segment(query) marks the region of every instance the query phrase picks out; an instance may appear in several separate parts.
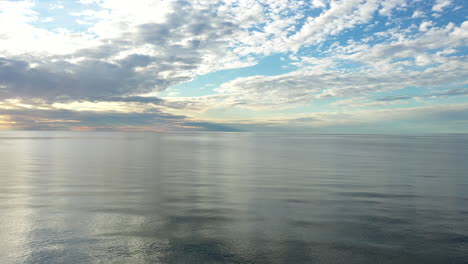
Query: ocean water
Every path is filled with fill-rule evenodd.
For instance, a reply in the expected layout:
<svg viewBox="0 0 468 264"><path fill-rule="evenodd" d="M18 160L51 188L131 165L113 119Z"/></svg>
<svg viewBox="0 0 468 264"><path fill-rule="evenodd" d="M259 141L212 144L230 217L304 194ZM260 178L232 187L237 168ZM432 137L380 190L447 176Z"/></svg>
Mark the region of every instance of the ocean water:
<svg viewBox="0 0 468 264"><path fill-rule="evenodd" d="M468 263L468 135L328 135L260 133L147 133L95 132L0 132L0 263L294 263Z"/></svg>

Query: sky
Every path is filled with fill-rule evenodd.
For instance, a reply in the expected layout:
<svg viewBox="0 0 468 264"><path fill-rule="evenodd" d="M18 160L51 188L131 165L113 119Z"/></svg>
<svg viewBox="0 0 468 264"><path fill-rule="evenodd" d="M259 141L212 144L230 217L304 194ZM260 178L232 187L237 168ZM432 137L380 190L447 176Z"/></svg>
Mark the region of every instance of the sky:
<svg viewBox="0 0 468 264"><path fill-rule="evenodd" d="M317 0L304 1L282 0L75 0L0 0L0 130L149 131L231 131L339 133L468 133L468 2L461 0L350 0L337 1Z"/></svg>

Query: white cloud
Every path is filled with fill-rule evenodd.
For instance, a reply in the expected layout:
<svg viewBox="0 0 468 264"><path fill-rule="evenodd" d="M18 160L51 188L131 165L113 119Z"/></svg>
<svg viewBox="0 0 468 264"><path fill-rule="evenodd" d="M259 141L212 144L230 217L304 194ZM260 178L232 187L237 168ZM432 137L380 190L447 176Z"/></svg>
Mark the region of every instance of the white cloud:
<svg viewBox="0 0 468 264"><path fill-rule="evenodd" d="M0 51L4 56L26 54L66 54L74 51L82 47L87 47L96 44L90 35L85 33L61 32L55 32L33 26L32 24L40 19L39 14L33 10L34 6L34 1L8 1L0 0L0 25L9 25L0 27L0 43ZM43 22L51 22L50 18L46 18Z"/></svg>
<svg viewBox="0 0 468 264"><path fill-rule="evenodd" d="M223 23L230 23L231 34L224 34L223 39L218 39L218 47L212 47L213 52L206 55L206 61L217 61L221 58L227 58L221 62L206 66L200 73L222 68L230 68L251 65L253 61L242 61L238 58L259 55L268 55L280 52L295 51L306 45L313 45L325 41L327 37L337 35L346 30L369 21L376 10L387 15L394 9L403 7L407 4L402 0L382 1L378 0L326 1L314 1L310 3L292 0L236 0L214 1L142 0L130 2L125 0L85 0L79 1L86 6L90 5L91 9L71 13L79 18L75 21L81 25L89 25L88 31L79 33L71 31L59 33L32 26L30 21L37 19L37 15L32 9L34 3L30 1L15 2L0 0L7 7L3 8L8 17L3 19L13 26L0 30L8 30L9 37L4 39L0 51L6 51L10 54L18 54L34 52L62 54L72 53L81 47L92 47L113 39L126 39L136 33L141 25L156 24L170 24L175 21L166 20L172 13L172 17L183 17L183 9L175 11L174 7L187 4L202 14L204 9L216 17L214 25L225 27ZM323 8L321 14L314 18L308 17L304 25L300 24L312 6ZM16 21L10 21L15 15L12 10L18 9L22 5L22 9L17 12L21 14ZM187 35L185 40L180 40L182 44L194 36ZM223 56L213 56L221 51ZM49 47L53 42L54 48ZM189 21L194 25L196 21ZM225 50L230 50L228 55Z"/></svg>
<svg viewBox="0 0 468 264"><path fill-rule="evenodd" d="M308 19L308 22L296 33L286 40L286 45L292 47L293 50L298 50L301 46L309 44L320 43L328 36L332 36L338 34L346 29L351 28L358 24L363 24L369 21L373 17L373 13L379 8L379 2L371 0L364 2L357 0L348 0L350 1L336 2L331 2L329 9L324 11L320 16Z"/></svg>
<svg viewBox="0 0 468 264"><path fill-rule="evenodd" d="M312 0L312 5L317 8L325 8L327 5L325 1L321 0Z"/></svg>
<svg viewBox="0 0 468 264"><path fill-rule="evenodd" d="M452 1L450 0L436 0L436 4L432 7L432 10L436 12L442 12L443 10L444 9L452 4Z"/></svg>
<svg viewBox="0 0 468 264"><path fill-rule="evenodd" d="M382 8L379 12L380 14L388 16L392 14L390 13L396 8L400 9L404 9L407 5L406 0L387 0L382 2Z"/></svg>
<svg viewBox="0 0 468 264"><path fill-rule="evenodd" d="M389 41L372 46L356 43L348 45L344 48L340 46L332 47L331 55L325 58L303 57L292 63L300 69L289 73L275 76L255 76L236 79L223 84L216 90L219 94L195 98L173 98L181 103L186 103L188 108L201 109L237 107L255 110L269 110L296 107L300 105L314 104L314 100L343 97L351 98L360 97L364 98L372 94L398 90L410 87L423 87L427 88L440 86L453 87L464 82L468 71L468 63L466 56L452 56L457 48L466 45L468 30L468 21L457 27L450 23L444 27L433 27L420 34L407 36L399 35ZM350 70L340 66L344 63L357 65ZM440 49L436 54L432 51ZM381 102L372 105L385 104ZM422 69L417 67L427 67Z"/></svg>
<svg viewBox="0 0 468 264"><path fill-rule="evenodd" d="M53 22L55 20L51 17L47 17L43 19L42 18L42 22L47 23Z"/></svg>
<svg viewBox="0 0 468 264"><path fill-rule="evenodd" d="M420 24L419 29L419 30L425 32L426 30L427 32L429 28L435 24L431 21L424 21L424 22Z"/></svg>
<svg viewBox="0 0 468 264"><path fill-rule="evenodd" d="M59 9L63 9L66 7L64 6L62 1L56 1L58 2L49 4L49 8L52 10Z"/></svg>
<svg viewBox="0 0 468 264"><path fill-rule="evenodd" d="M412 18L416 18L425 17L425 15L423 11L417 10L413 12Z"/></svg>

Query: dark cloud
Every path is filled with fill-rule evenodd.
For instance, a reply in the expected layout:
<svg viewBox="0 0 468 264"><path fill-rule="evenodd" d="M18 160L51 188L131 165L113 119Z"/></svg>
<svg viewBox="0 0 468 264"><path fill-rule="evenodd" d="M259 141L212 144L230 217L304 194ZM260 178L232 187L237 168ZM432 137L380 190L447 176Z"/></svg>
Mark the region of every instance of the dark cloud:
<svg viewBox="0 0 468 264"><path fill-rule="evenodd" d="M165 101L162 99L157 97L153 97L133 96L129 96L125 97L114 97L98 98L94 101L98 101L117 102L121 102L140 103L156 104L158 105L165 104Z"/></svg>
<svg viewBox="0 0 468 264"><path fill-rule="evenodd" d="M419 98L440 97L444 97L461 96L468 95L468 89L466 88L454 88L456 89L452 89L424 94L419 95L415 96L402 95L400 96L389 96L376 99L376 101L391 101L408 100L413 99L417 97Z"/></svg>
<svg viewBox="0 0 468 264"><path fill-rule="evenodd" d="M306 117L302 118L297 118L290 121L297 122L308 122L319 121L321 120L316 118L310 117Z"/></svg>
<svg viewBox="0 0 468 264"><path fill-rule="evenodd" d="M154 110L150 112L142 113L129 113L82 111L75 111L59 109L46 110L34 109L0 109L0 115L7 116L10 121L16 122L15 127L26 129L34 128L48 129L52 129L56 128L67 129L73 126L106 127L112 127L116 128L130 126L147 126L157 128L165 128L178 126L178 123L183 122L186 117L178 115L173 115Z"/></svg>
<svg viewBox="0 0 468 264"><path fill-rule="evenodd" d="M414 97L408 96L387 96L389 97L384 97L376 99L376 101L391 101L406 100L411 99Z"/></svg>
<svg viewBox="0 0 468 264"><path fill-rule="evenodd" d="M451 89L439 92L435 92L430 95L432 96L439 96L444 97L455 96L459 96L468 95L468 88L458 88L454 89Z"/></svg>
<svg viewBox="0 0 468 264"><path fill-rule="evenodd" d="M147 91L147 87L156 86L164 82L161 80L148 78L145 73L138 73L128 66L88 59L77 64L73 64L65 61L55 62L40 62L35 64L22 60L14 59L0 58L0 84L5 86L0 95L3 98L39 98L53 101L78 100L128 94Z"/></svg>
<svg viewBox="0 0 468 264"><path fill-rule="evenodd" d="M223 124L206 122L184 122L183 125L188 127L192 127L200 129L209 131L230 132L237 132L244 131L240 129L233 127L232 126Z"/></svg>
<svg viewBox="0 0 468 264"><path fill-rule="evenodd" d="M193 129L207 131L215 131L238 132L243 130L235 128L227 124L220 124L208 122L200 122L188 120L186 116L166 114L158 110L154 110L142 113L101 112L89 111L77 111L58 109L45 110L35 109L0 109L0 115L5 116L11 121L15 122L14 128L26 130L67 130L75 128L90 128L94 130L115 130L136 129L141 128L144 130L180 130Z"/></svg>

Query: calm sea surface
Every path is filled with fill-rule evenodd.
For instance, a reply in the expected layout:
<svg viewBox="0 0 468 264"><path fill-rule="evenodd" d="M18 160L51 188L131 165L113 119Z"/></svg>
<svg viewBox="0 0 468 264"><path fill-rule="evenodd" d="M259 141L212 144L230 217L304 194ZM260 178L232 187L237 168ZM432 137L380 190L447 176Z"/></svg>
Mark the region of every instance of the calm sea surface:
<svg viewBox="0 0 468 264"><path fill-rule="evenodd" d="M468 263L468 135L413 136L222 133L140 133L100 132L0 132L0 263L275 263Z"/></svg>

